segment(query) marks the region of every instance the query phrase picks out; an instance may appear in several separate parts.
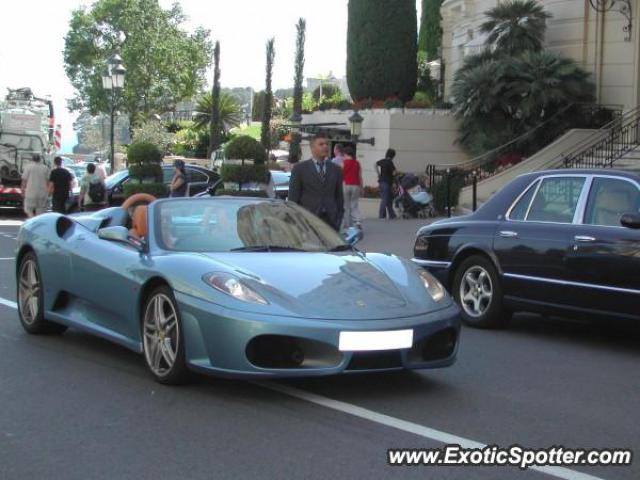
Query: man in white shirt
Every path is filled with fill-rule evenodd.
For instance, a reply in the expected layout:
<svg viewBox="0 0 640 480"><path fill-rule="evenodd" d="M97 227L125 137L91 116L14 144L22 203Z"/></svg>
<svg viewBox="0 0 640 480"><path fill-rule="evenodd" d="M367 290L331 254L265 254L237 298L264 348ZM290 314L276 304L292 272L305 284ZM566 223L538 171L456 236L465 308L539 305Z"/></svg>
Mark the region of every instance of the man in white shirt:
<svg viewBox="0 0 640 480"><path fill-rule="evenodd" d="M40 155L34 154L32 162L25 167L22 176L22 182L21 186L23 198L23 208L29 219L35 216L46 212L48 205L48 190L49 170L46 165L42 162Z"/></svg>

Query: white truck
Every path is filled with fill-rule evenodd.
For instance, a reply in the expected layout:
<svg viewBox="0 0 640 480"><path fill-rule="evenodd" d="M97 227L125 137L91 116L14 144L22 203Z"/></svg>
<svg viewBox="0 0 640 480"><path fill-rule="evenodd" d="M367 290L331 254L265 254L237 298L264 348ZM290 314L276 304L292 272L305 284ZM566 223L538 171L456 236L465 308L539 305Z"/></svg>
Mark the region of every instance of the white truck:
<svg viewBox="0 0 640 480"><path fill-rule="evenodd" d="M55 123L53 105L50 99L39 98L34 96L30 88L10 89L4 101L0 101L0 207L22 207L21 178L24 166L31 162L34 155L39 154L46 165L51 167L55 151L54 127Z"/></svg>

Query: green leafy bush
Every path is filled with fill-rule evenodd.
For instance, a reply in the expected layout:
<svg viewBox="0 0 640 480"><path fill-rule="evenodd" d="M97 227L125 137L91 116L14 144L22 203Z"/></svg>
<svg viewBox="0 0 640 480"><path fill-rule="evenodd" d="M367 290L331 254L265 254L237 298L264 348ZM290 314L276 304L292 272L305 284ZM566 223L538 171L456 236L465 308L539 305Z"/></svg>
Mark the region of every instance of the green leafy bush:
<svg viewBox="0 0 640 480"><path fill-rule="evenodd" d="M430 191L433 197L433 202L435 207L438 212L443 213L446 211L447 205L447 179L445 175L438 181L433 184ZM452 209L458 205L460 192L464 186L464 176L462 172L452 171L449 175L449 197Z"/></svg>
<svg viewBox="0 0 640 480"><path fill-rule="evenodd" d="M233 190L218 189L216 192L216 196L230 196L249 197L268 198L267 192L263 191L243 190Z"/></svg>
<svg viewBox="0 0 640 480"><path fill-rule="evenodd" d="M267 183L269 180L269 172L266 165L246 165L224 164L221 170L221 177L224 182L232 182L237 183L240 185L246 183Z"/></svg>
<svg viewBox="0 0 640 480"><path fill-rule="evenodd" d="M131 177L139 179L152 179L156 182L162 182L162 168L160 164L155 164L145 163L141 164L137 163L130 166L128 170Z"/></svg>
<svg viewBox="0 0 640 480"><path fill-rule="evenodd" d="M167 186L161 183L143 183L127 182L124 186L124 193L126 197L139 193L146 193L154 196L158 198L166 197L168 194L168 190Z"/></svg>
<svg viewBox="0 0 640 480"><path fill-rule="evenodd" d="M137 164L161 163L162 159L162 154L159 148L154 144L150 142L135 142L128 147L127 154L128 162L130 165Z"/></svg>
<svg viewBox="0 0 640 480"><path fill-rule="evenodd" d="M267 160L266 152L260 143L250 136L244 135L240 135L229 142L225 148L225 157L229 159L246 160L253 160L255 164L262 164Z"/></svg>

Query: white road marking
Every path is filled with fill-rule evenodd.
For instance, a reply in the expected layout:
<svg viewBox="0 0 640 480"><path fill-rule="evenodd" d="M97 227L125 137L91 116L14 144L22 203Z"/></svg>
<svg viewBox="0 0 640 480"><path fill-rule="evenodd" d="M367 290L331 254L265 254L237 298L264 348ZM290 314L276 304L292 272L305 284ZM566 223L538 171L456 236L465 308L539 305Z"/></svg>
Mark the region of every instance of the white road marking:
<svg viewBox="0 0 640 480"><path fill-rule="evenodd" d="M457 444L464 448L482 448L488 445L476 441L400 419L347 403L278 383L259 381L255 381L250 383L305 401L393 428L410 433L445 444ZM562 467L543 467L532 466L528 469L566 480L604 480L603 478L572 470ZM17 303L0 297L0 304L17 309Z"/></svg>
<svg viewBox="0 0 640 480"><path fill-rule="evenodd" d="M268 389L318 405L367 420L429 439L446 444L457 444L465 448L484 448L485 444L452 434L386 415L351 404L326 397L278 383L257 381L252 383ZM528 469L566 480L603 480L602 478L579 472L562 467L542 467L533 466Z"/></svg>
<svg viewBox="0 0 640 480"><path fill-rule="evenodd" d="M15 257L0 257L0 261L5 260L15 260Z"/></svg>
<svg viewBox="0 0 640 480"><path fill-rule="evenodd" d="M0 304L7 306L11 308L17 309L17 303L13 301L5 299L1 297L0 298Z"/></svg>
<svg viewBox="0 0 640 480"><path fill-rule="evenodd" d="M24 221L22 220L0 220L0 226L20 226L24 224Z"/></svg>

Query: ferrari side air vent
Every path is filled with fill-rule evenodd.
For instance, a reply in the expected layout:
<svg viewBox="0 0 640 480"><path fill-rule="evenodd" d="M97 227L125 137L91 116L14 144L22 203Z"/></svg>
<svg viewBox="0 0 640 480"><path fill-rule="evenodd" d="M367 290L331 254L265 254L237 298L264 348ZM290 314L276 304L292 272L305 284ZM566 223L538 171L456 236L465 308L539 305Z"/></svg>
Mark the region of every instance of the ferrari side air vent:
<svg viewBox="0 0 640 480"><path fill-rule="evenodd" d="M56 224L56 229L57 235L61 238L65 238L65 236L73 226L73 222L66 217L60 216Z"/></svg>

